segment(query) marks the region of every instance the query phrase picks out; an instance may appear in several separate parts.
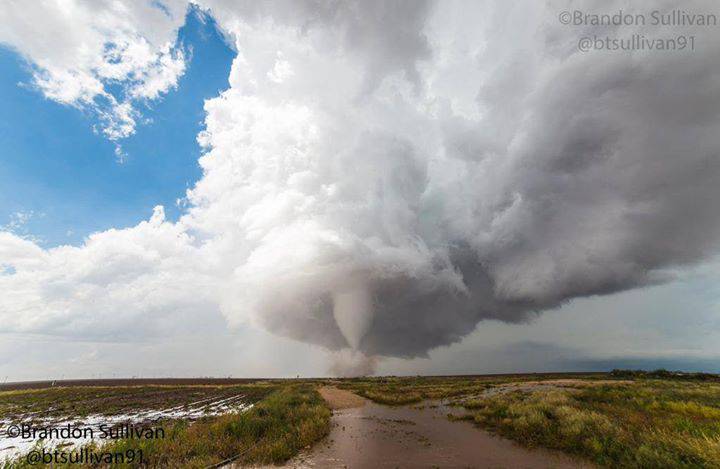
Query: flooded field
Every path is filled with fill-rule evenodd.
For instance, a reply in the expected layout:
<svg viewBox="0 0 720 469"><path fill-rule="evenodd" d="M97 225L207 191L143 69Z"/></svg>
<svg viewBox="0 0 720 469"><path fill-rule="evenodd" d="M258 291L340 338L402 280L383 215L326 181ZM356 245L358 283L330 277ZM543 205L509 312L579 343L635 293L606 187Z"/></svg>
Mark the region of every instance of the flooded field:
<svg viewBox="0 0 720 469"><path fill-rule="evenodd" d="M195 385L185 386L157 385L147 386L68 386L39 389L23 389L0 392L0 461L26 453L39 443L46 448L66 447L80 447L98 439L116 439L136 436L140 438L145 431L162 431L162 426L175 421L193 422L199 419L244 412L266 394L261 388L242 386Z"/></svg>

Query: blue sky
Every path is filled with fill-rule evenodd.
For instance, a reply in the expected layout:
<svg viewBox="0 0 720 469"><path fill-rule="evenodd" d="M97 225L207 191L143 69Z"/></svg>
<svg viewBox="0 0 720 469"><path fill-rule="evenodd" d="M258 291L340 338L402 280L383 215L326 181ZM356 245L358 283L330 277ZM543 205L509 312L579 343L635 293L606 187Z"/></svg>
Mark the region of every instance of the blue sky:
<svg viewBox="0 0 720 469"><path fill-rule="evenodd" d="M0 226L9 223L16 212L32 213L21 234L33 236L45 247L80 243L84 237L95 231L132 226L149 217L155 205L164 205L168 219L176 219L181 211L175 203L201 175L197 160L201 152L195 138L204 125L204 99L216 96L228 86L227 79L234 54L210 17L191 9L186 24L179 30L179 39L188 53L187 69L176 87L161 99L150 102L141 109L144 122L137 127L136 133L120 142L126 157L121 164L115 156L115 145L92 127L99 125L96 116L46 98L32 86L31 65L10 48L0 46L0 135Z"/></svg>

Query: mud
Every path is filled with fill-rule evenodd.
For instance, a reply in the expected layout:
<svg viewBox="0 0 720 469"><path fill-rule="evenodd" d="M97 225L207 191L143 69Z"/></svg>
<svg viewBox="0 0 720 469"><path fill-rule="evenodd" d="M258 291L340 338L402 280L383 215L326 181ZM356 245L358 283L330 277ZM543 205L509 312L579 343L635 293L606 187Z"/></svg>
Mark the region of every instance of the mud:
<svg viewBox="0 0 720 469"><path fill-rule="evenodd" d="M334 410L358 407L362 407L366 402L367 400L349 391L343 390L333 387L327 387L322 387L318 390L321 395L327 402L330 408Z"/></svg>

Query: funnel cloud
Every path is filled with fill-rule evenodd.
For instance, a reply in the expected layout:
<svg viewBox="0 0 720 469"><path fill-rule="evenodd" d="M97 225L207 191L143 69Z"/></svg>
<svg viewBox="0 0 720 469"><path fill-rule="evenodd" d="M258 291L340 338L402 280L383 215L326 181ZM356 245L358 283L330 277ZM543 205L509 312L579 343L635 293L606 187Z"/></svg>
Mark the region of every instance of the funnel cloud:
<svg viewBox="0 0 720 469"><path fill-rule="evenodd" d="M130 228L95 233L81 245L46 249L10 233L0 233L0 261L14 270L0 275L0 319L3 330L79 333L101 322L109 328L162 318L198 318L218 310L231 328L253 323L273 333L338 352L335 374L370 372L377 357L424 357L431 349L460 341L486 319L520 323L575 298L609 294L661 283L717 254L720 237L720 64L720 33L700 27L696 51L579 51L578 38L595 34L622 36L637 33L639 26L569 26L558 23L558 13L567 9L599 13L649 13L625 2L350 2L246 2L202 0L198 7L216 20L237 52L225 92L205 102L205 129L200 135L202 176L187 193L185 211L178 221L167 221L160 207L149 220ZM666 2L663 7L710 12L713 2ZM670 25L653 31L660 36L680 33Z"/></svg>

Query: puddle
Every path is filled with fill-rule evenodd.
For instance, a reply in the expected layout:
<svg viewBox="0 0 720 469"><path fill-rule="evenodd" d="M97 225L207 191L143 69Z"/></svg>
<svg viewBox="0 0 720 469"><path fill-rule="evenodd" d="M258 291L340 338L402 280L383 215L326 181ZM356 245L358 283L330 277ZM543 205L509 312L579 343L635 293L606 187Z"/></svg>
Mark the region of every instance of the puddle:
<svg viewBox="0 0 720 469"><path fill-rule="evenodd" d="M592 467L560 453L542 449L530 450L506 439L495 436L466 421L450 421L447 417L448 413L458 414L459 410L436 402L428 402L419 406L389 407L368 402L362 407L336 410L333 415L333 425L330 435L317 445L289 462L285 467L306 468L408 468L434 467L451 468L564 468Z"/></svg>

